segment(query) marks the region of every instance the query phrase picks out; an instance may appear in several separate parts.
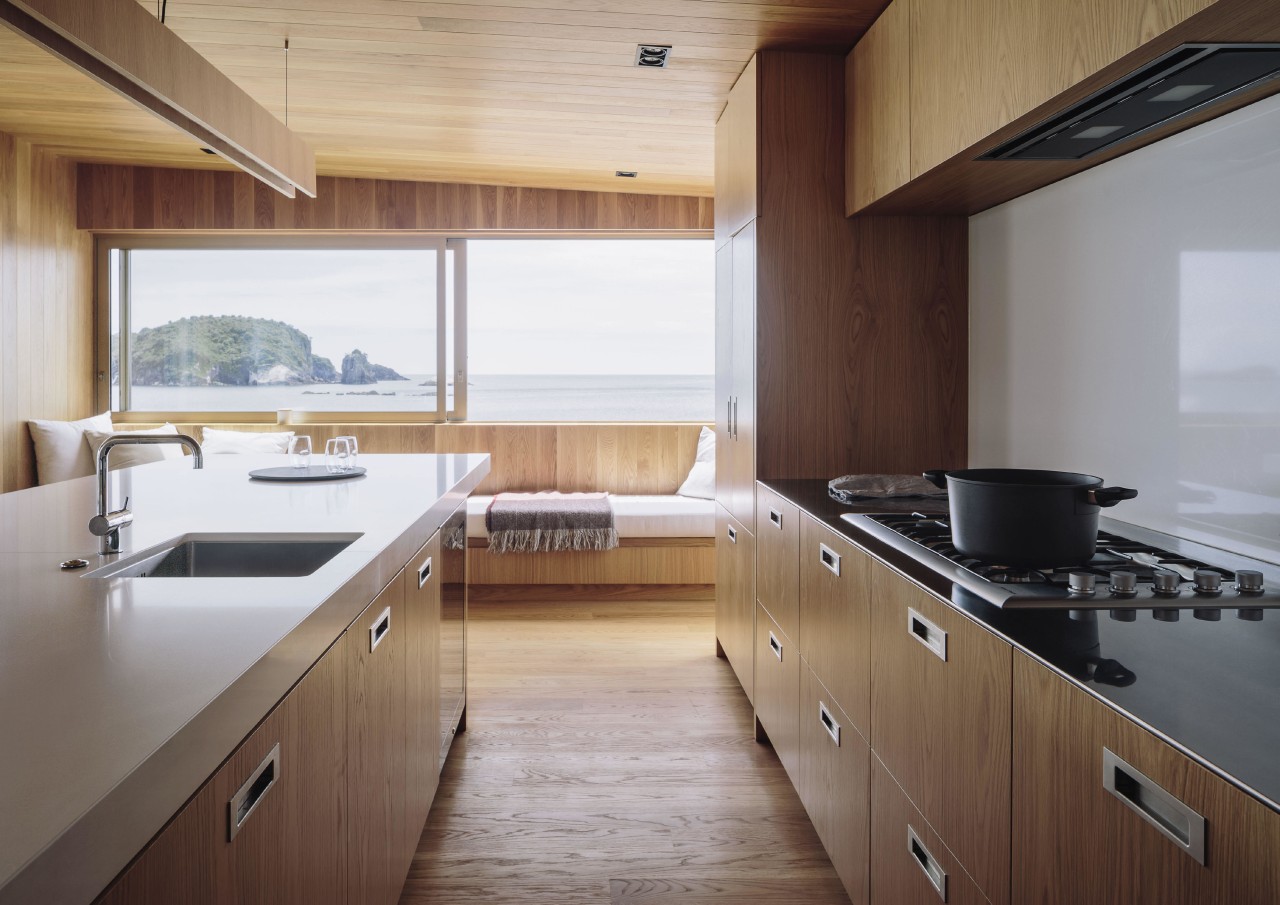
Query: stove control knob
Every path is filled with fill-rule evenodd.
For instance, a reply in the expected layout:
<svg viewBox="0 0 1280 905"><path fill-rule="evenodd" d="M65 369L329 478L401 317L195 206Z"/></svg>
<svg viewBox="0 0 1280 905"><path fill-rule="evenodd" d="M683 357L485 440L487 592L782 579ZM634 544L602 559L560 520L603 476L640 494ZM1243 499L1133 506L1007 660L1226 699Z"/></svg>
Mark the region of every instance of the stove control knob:
<svg viewBox="0 0 1280 905"><path fill-rule="evenodd" d="M1167 570L1154 570L1153 575L1153 587L1156 594L1160 595L1177 596L1180 592L1180 577L1177 573Z"/></svg>
<svg viewBox="0 0 1280 905"><path fill-rule="evenodd" d="M1197 594L1220 594L1222 575L1216 571L1204 569L1199 569L1194 571L1194 586Z"/></svg>
<svg viewBox="0 0 1280 905"><path fill-rule="evenodd" d="M1111 609L1109 612L1111 620L1122 622L1135 622L1137 618L1137 611L1132 609Z"/></svg>
<svg viewBox="0 0 1280 905"><path fill-rule="evenodd" d="M1247 621L1262 621L1263 617L1263 609L1259 608L1242 608L1237 610L1237 618Z"/></svg>
<svg viewBox="0 0 1280 905"><path fill-rule="evenodd" d="M1096 576L1093 573L1078 571L1074 571L1069 574L1068 590L1073 593L1092 595L1095 591Z"/></svg>
<svg viewBox="0 0 1280 905"><path fill-rule="evenodd" d="M1197 608L1193 610L1193 615L1195 619L1205 621L1221 621L1221 610L1216 608Z"/></svg>
<svg viewBox="0 0 1280 905"><path fill-rule="evenodd" d="M1261 593L1264 589L1264 580L1263 575L1260 571L1250 570L1241 570L1236 573L1236 579L1237 589L1243 593Z"/></svg>
<svg viewBox="0 0 1280 905"><path fill-rule="evenodd" d="M1136 594L1137 575L1133 572L1127 571L1112 571L1110 575L1110 585L1112 596L1132 596Z"/></svg>
<svg viewBox="0 0 1280 905"><path fill-rule="evenodd" d="M1156 620L1164 622L1177 622L1180 618L1180 611L1175 608L1159 608L1153 610L1153 616Z"/></svg>

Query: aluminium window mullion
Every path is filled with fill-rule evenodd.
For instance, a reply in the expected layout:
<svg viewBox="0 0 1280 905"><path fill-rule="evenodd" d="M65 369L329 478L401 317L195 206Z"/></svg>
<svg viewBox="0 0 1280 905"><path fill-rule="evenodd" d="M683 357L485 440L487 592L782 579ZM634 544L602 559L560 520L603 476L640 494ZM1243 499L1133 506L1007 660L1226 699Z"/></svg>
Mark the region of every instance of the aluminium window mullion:
<svg viewBox="0 0 1280 905"><path fill-rule="evenodd" d="M119 411L124 412L131 411L131 357L130 342L131 320L131 287L130 272L131 250L127 248L120 248L119 285L117 289L119 310L118 315L119 325L118 354L119 382ZM108 399L110 397L109 374L108 376Z"/></svg>
<svg viewBox="0 0 1280 905"><path fill-rule="evenodd" d="M453 381L453 408L446 416L448 420L467 421L467 401L468 379L467 354L467 239L449 239L447 245L453 252L453 303L454 307L453 330L454 356Z"/></svg>
<svg viewBox="0 0 1280 905"><path fill-rule="evenodd" d="M446 263L446 242L438 239L435 243L436 258L436 421L447 421L447 394L446 365L447 347L446 280L447 276Z"/></svg>

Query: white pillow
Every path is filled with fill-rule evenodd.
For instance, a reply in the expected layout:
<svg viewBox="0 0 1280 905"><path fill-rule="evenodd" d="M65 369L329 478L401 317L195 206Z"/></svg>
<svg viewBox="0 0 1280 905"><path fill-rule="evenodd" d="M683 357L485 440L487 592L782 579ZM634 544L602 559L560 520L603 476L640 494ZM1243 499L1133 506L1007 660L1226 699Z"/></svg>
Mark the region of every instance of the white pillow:
<svg viewBox="0 0 1280 905"><path fill-rule="evenodd" d="M109 411L98 416L74 421L32 420L27 423L34 444L38 481L41 485L94 474L94 461L85 440L85 432L90 429L109 432L113 429Z"/></svg>
<svg viewBox="0 0 1280 905"><path fill-rule="evenodd" d="M713 430L704 426L700 433L695 461L686 479L677 492L678 495L703 499L715 499L715 434Z"/></svg>
<svg viewBox="0 0 1280 905"><path fill-rule="evenodd" d="M202 432L202 449L205 454L236 454L287 453L289 443L294 435L293 431L277 432L250 432L219 430L205 427Z"/></svg>
<svg viewBox="0 0 1280 905"><path fill-rule="evenodd" d="M162 445L121 445L113 448L108 460L108 467L110 471L169 459L178 459L183 457L183 448L175 443ZM90 451L95 470L98 451L101 445L114 431L106 431L86 430L85 440ZM174 425L166 423L163 427L155 429L118 432L141 435L176 435L180 432Z"/></svg>

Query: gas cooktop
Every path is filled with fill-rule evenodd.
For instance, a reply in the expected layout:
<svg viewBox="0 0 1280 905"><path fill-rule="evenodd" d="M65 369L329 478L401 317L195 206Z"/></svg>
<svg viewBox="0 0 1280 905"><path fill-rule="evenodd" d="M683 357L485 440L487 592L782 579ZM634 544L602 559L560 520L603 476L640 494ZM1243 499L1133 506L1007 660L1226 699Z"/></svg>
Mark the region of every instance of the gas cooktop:
<svg viewBox="0 0 1280 905"><path fill-rule="evenodd" d="M967 557L954 547L947 518L916 513L844 514L843 519L998 607L1012 609L1110 610L1111 617L1125 622L1136 619L1138 610L1151 610L1156 620L1177 621L1182 610L1191 610L1195 619L1220 621L1223 609L1234 610L1239 619L1261 621L1265 609L1280 608L1280 592L1269 587L1261 569L1230 569L1111 532L1099 532L1096 555L1086 563L1030 568L1017 568Z"/></svg>

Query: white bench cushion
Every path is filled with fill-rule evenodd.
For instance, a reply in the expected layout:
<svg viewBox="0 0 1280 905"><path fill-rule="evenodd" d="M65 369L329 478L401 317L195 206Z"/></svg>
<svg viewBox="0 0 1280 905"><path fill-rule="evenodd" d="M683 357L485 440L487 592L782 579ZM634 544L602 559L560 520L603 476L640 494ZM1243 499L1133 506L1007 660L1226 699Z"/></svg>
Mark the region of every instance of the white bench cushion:
<svg viewBox="0 0 1280 905"><path fill-rule="evenodd" d="M671 495L611 495L610 499L614 508L616 528L620 537L715 537L715 501ZM471 496L467 503L467 532L469 537L485 537L484 516L493 496Z"/></svg>

